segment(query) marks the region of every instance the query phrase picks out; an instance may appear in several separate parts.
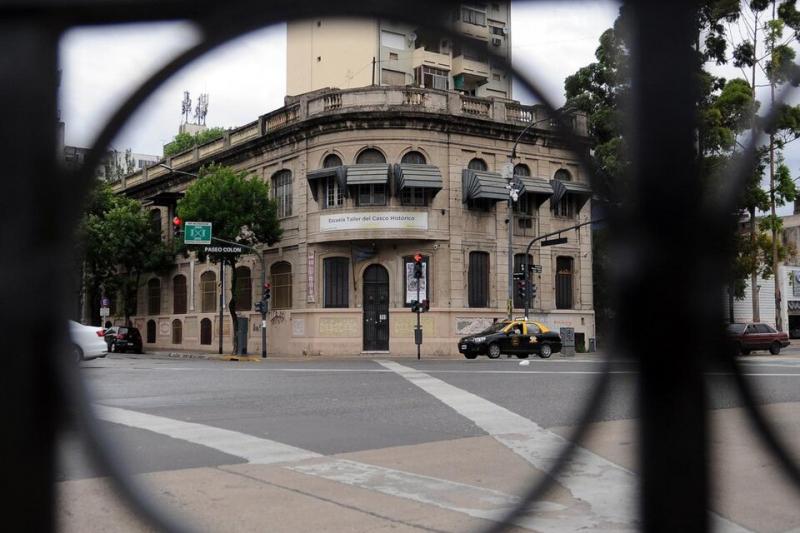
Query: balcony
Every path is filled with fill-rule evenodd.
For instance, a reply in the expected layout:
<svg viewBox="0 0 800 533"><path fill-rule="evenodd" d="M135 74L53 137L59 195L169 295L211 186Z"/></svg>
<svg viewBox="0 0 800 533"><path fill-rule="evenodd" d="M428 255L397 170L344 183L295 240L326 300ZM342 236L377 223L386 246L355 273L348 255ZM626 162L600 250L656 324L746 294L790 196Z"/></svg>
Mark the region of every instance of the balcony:
<svg viewBox="0 0 800 533"><path fill-rule="evenodd" d="M483 26L470 23L459 20L453 23L453 30L464 35L481 41L488 42L490 34L490 27L483 25Z"/></svg>
<svg viewBox="0 0 800 533"><path fill-rule="evenodd" d="M415 68L422 66L426 66L449 71L452 65L450 55L436 52L432 52L422 47L415 49L412 55L412 67Z"/></svg>
<svg viewBox="0 0 800 533"><path fill-rule="evenodd" d="M488 63L483 62L476 60L470 59L462 55L453 58L452 63L452 73L453 77L462 76L465 85L479 85L488 82L489 74L489 67Z"/></svg>

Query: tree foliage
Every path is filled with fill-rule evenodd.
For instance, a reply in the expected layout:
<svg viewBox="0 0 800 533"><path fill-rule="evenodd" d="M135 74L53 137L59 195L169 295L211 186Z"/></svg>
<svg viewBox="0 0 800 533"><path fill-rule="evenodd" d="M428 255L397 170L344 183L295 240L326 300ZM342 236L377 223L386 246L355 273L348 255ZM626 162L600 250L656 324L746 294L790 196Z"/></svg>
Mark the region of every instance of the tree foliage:
<svg viewBox="0 0 800 533"><path fill-rule="evenodd" d="M140 285L141 277L146 272L164 273L172 264L174 256L172 248L163 242L161 233L152 223L149 215L137 200L113 194L105 183L98 182L90 195L83 219L78 231L80 247L83 253L84 275L86 292L92 294L104 292L108 295L119 293L126 323L135 314L136 294Z"/></svg>
<svg viewBox="0 0 800 533"><path fill-rule="evenodd" d="M213 165L200 170L200 178L188 188L184 197L178 202L177 213L184 220L211 222L213 237L227 241L237 242L251 246L262 244L272 245L282 237L282 230L277 215L277 204L274 199L270 198L267 184L260 178L245 171L236 171L227 166ZM237 285L236 264L239 258L235 255L227 255L223 261L232 267L231 296L228 306L234 324L237 324L236 303ZM236 346L236 336L234 336L234 346Z"/></svg>
<svg viewBox="0 0 800 533"><path fill-rule="evenodd" d="M227 130L220 127L215 127L193 134L183 132L177 134L173 140L164 146L164 155L165 157L177 154L194 147L200 145L213 141L224 136Z"/></svg>

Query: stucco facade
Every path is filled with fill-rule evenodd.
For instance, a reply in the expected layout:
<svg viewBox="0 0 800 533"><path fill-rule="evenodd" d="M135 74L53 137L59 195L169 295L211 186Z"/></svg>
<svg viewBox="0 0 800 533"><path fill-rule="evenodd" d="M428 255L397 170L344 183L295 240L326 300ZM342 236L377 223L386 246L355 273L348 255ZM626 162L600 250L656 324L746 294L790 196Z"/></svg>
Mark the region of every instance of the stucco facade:
<svg viewBox="0 0 800 533"><path fill-rule="evenodd" d="M271 194L281 196L283 240L262 250L268 277L274 283L267 322L270 353L320 355L384 352L395 354L415 354L413 327L416 319L407 304L415 294L408 290L410 257L419 252L426 256L426 288L431 311L422 315L424 356L457 354L456 338L507 315L508 281L508 210L506 202L465 191L465 170L483 162L488 178L496 181L522 128L532 120L540 121L518 145L516 163L541 185L556 177L569 179L571 190L554 210L547 192L526 193L527 208L514 217L513 252L520 255L533 237L589 220L590 204L585 174L554 133L541 109L500 100L469 97L450 92L405 88L370 87L347 91L325 90L286 99L286 106L232 132L221 139L167 159L168 167L192 173L211 161L250 171L271 184ZM144 278L133 323L141 329L148 348L217 350L219 265L190 257L178 256L175 271L168 276ZM571 326L586 343L593 336L591 229L567 232L568 244L531 250L533 263L541 266L531 315L554 328ZM186 189L194 178L153 166L123 180L116 190L149 203L166 228L175 208L168 199ZM394 165L412 160L439 178L414 200L405 189ZM249 269L252 304L261 296L259 258L245 255L239 265ZM250 319L249 353L260 352L260 317L251 306L240 315ZM378 185L359 185L360 171L380 169L378 180L386 179L380 196ZM226 311L222 324L226 351L231 349L230 319ZM585 135L585 118L575 118L576 131ZM326 178L324 167L332 161L340 163ZM182 287L176 307L175 282Z"/></svg>

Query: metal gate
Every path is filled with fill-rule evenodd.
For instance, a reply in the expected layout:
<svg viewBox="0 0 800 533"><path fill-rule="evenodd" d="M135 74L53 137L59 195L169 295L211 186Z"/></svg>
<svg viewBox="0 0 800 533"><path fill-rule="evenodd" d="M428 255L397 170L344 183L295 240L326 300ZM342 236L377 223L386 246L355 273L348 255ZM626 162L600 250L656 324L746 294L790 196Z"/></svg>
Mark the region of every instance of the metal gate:
<svg viewBox="0 0 800 533"><path fill-rule="evenodd" d="M389 349L389 284L388 273L383 266L375 264L369 266L365 271L363 277L363 351L381 351Z"/></svg>

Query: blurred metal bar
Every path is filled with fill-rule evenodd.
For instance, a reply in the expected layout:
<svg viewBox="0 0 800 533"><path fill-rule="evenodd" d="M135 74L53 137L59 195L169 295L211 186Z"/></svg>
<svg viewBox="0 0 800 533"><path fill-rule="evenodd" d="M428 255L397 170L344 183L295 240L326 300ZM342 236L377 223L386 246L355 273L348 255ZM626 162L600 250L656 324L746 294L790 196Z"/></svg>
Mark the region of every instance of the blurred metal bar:
<svg viewBox="0 0 800 533"><path fill-rule="evenodd" d="M49 531L54 529L54 442L57 419L56 389L51 366L59 339L66 338L66 294L56 287L68 287L66 270L51 252L66 245L67 230L59 226L57 204L63 182L57 178L54 162L57 149L57 34L39 20L34 21L1 19L0 24L0 102L3 117L0 126L0 158L3 162L3 193L0 197L0 232L3 252L0 261L0 275L3 279L0 318L3 369L0 373L0 400L3 406L3 437L0 441L0 455L3 459L2 492L3 527L10 531Z"/></svg>
<svg viewBox="0 0 800 533"><path fill-rule="evenodd" d="M627 4L634 22L629 29L633 37L632 69L633 89L628 116L633 163L631 197L626 199L621 219L616 226L623 245L621 290L619 299L618 336L641 362L640 389L642 491L640 503L645 532L699 532L708 531L708 426L703 373L704 361L710 317L700 315L707 306L693 303L704 292L701 284L713 253L702 224L701 191L695 145L697 86L697 60L693 46L696 41L695 4L684 0L673 2L640 1ZM680 324L680 339L666 338L664 324Z"/></svg>

